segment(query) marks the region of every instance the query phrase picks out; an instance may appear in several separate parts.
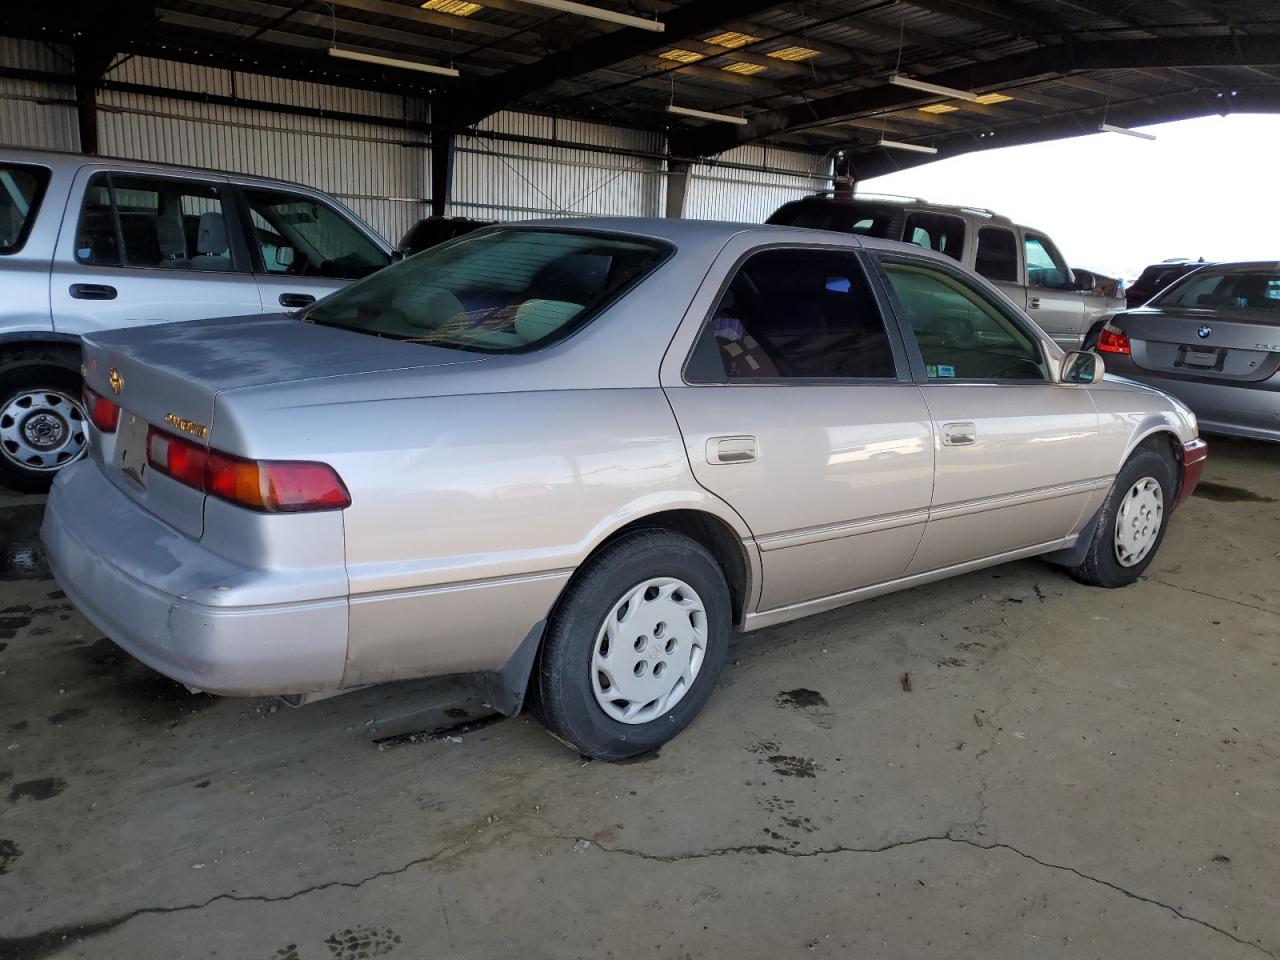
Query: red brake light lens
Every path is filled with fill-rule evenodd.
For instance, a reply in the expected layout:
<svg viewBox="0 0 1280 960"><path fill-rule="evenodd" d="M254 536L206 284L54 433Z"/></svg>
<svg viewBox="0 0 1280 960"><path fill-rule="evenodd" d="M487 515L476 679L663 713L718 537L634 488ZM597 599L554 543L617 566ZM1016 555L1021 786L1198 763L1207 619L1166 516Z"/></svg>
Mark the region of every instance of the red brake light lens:
<svg viewBox="0 0 1280 960"><path fill-rule="evenodd" d="M101 433L113 433L117 430L120 413L120 407L112 401L96 393L86 385L82 387L82 400L85 411L90 420Z"/></svg>
<svg viewBox="0 0 1280 960"><path fill-rule="evenodd" d="M333 467L317 462L248 460L203 447L153 427L148 432L148 461L154 469L186 485L228 502L261 512L305 512L347 508L352 503L347 489Z"/></svg>
<svg viewBox="0 0 1280 960"><path fill-rule="evenodd" d="M1109 326L1104 326L1100 332L1097 347L1097 351L1118 354L1131 354L1130 338L1125 333Z"/></svg>

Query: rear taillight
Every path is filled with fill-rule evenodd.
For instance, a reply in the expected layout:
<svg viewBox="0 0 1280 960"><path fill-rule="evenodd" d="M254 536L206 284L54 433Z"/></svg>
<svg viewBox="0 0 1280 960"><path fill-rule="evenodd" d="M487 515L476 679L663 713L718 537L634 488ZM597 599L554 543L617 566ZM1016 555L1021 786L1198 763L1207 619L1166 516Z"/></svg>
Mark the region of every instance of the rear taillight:
<svg viewBox="0 0 1280 960"><path fill-rule="evenodd" d="M153 427L148 432L148 461L152 468L186 485L223 500L261 512L300 512L342 509L350 505L350 495L338 474L328 464L300 461L261 461L244 459L204 447Z"/></svg>
<svg viewBox="0 0 1280 960"><path fill-rule="evenodd" d="M1130 338L1123 332L1109 325L1103 327L1100 332L1096 350L1102 352L1127 355L1131 353L1131 347Z"/></svg>
<svg viewBox="0 0 1280 960"><path fill-rule="evenodd" d="M87 415L96 428L103 433L113 433L117 430L120 412L120 407L112 401L96 393L86 385L82 387L82 401Z"/></svg>

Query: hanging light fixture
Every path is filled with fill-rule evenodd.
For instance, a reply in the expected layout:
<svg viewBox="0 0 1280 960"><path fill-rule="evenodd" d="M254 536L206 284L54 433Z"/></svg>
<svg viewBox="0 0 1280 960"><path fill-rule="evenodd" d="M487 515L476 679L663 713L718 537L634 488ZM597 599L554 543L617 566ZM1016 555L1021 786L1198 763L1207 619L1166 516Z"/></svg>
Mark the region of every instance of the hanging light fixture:
<svg viewBox="0 0 1280 960"><path fill-rule="evenodd" d="M877 144L879 147L904 151L928 154L937 154L937 148L930 146L913 144L904 142L886 139L882 137Z"/></svg>
<svg viewBox="0 0 1280 960"><path fill-rule="evenodd" d="M1120 134L1146 140L1153 140L1157 139L1155 135L1104 122L1100 124L1098 128L1099 132L1104 132Z"/></svg>
<svg viewBox="0 0 1280 960"><path fill-rule="evenodd" d="M332 57L421 72L456 78L460 76L459 70L449 67L444 67L403 59L372 54L331 46L328 50L328 54Z"/></svg>
<svg viewBox="0 0 1280 960"><path fill-rule="evenodd" d="M692 108L684 107L673 104L669 104L666 108L667 113L707 120L745 126L749 121L745 117L700 110Z"/></svg>
<svg viewBox="0 0 1280 960"><path fill-rule="evenodd" d="M615 24L662 33L665 29L665 24L659 21L651 20L568 0L521 0L526 4Z"/></svg>
<svg viewBox="0 0 1280 960"><path fill-rule="evenodd" d="M959 99L972 102L979 102L979 95L973 92L931 83L902 75L895 74L889 77L888 83L892 85L955 99Z"/></svg>

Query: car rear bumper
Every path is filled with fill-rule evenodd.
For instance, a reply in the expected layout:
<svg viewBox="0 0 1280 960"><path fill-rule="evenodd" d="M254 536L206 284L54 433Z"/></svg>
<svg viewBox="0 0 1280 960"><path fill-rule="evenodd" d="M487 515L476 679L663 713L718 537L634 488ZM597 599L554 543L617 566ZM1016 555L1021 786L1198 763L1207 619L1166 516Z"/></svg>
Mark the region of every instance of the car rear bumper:
<svg viewBox="0 0 1280 960"><path fill-rule="evenodd" d="M290 598L289 572L254 570L221 557L153 517L109 482L92 461L82 461L61 470L50 494L41 533L55 580L84 615L118 645L150 667L192 688L218 694L243 695L302 693L337 689L342 681L347 648L348 606L347 596L299 601ZM217 604L196 601L192 597L217 597ZM253 603L237 602L251 591Z"/></svg>
<svg viewBox="0 0 1280 960"><path fill-rule="evenodd" d="M1177 509L1194 491L1201 478L1208 456L1208 444L1203 439L1197 438L1182 444L1181 461L1181 473L1177 496L1171 509Z"/></svg>

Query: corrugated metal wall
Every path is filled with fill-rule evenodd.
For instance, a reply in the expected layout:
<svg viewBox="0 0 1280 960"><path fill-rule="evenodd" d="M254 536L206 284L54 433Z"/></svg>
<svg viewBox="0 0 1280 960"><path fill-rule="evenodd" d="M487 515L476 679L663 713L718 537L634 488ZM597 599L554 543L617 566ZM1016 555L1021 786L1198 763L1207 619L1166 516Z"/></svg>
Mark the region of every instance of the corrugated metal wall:
<svg viewBox="0 0 1280 960"><path fill-rule="evenodd" d="M368 120L310 117L263 109L192 102L165 96L113 90L99 91L99 147L104 154L265 175L312 185L337 196L389 239L396 242L412 222L429 213L430 155L424 136L383 122L428 121L425 105L398 96L262 76L136 56L115 67L107 79L164 90L177 90L334 112ZM554 216L662 216L665 191L662 135L585 122L505 112L486 119L472 136L458 137L450 215L499 220ZM721 160L760 168L751 171L706 164L695 168L686 203L685 217L761 221L781 203L822 186L831 169L826 161L806 154L746 145L727 154ZM72 87L63 84L0 79L0 143L75 150L78 139ZM70 60L44 44L0 38L0 65L49 72L68 72ZM619 151L614 153L501 139L503 135L592 145Z"/></svg>
<svg viewBox="0 0 1280 960"><path fill-rule="evenodd" d="M694 167L686 198L685 217L693 219L712 219L745 222L761 222L781 204L830 186L832 168L830 159L799 152L782 150L759 145L747 145L726 152L719 157L721 164L701 164ZM756 166L760 170L744 170L722 166L724 162Z"/></svg>
<svg viewBox="0 0 1280 960"><path fill-rule="evenodd" d="M0 78L0 143L63 150L77 150L79 141L73 86L41 81ZM69 69L69 54L46 45L0 37L0 66L18 69L48 72L64 72Z"/></svg>

